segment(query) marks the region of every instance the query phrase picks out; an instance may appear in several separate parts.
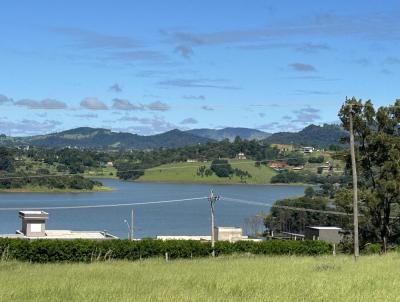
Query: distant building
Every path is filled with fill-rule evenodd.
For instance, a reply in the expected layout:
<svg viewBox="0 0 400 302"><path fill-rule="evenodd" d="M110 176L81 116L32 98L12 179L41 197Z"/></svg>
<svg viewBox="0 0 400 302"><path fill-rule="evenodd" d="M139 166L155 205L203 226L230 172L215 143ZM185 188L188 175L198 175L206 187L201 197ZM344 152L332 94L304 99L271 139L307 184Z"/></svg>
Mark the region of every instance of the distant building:
<svg viewBox="0 0 400 302"><path fill-rule="evenodd" d="M238 153L236 158L239 160L246 160L247 158L243 152L239 152L241 153Z"/></svg>
<svg viewBox="0 0 400 302"><path fill-rule="evenodd" d="M196 163L199 161L195 159L187 159L187 161L185 162L190 163Z"/></svg>
<svg viewBox="0 0 400 302"><path fill-rule="evenodd" d="M293 151L294 149L293 145L283 144L273 144L272 146L276 147L279 151L280 153L284 153Z"/></svg>
<svg viewBox="0 0 400 302"><path fill-rule="evenodd" d="M262 241L262 239L254 239L247 236L243 236L243 232L242 228L232 227L215 227L215 241L227 241L231 242L244 241ZM194 236L180 235L175 235L159 236L155 237L160 240L186 240L207 241L211 241L211 235Z"/></svg>
<svg viewBox="0 0 400 302"><path fill-rule="evenodd" d="M106 167L113 167L114 166L112 161L110 161L106 163Z"/></svg>
<svg viewBox="0 0 400 302"><path fill-rule="evenodd" d="M328 226L309 226L311 227L306 227L305 234L305 239L308 240L321 240L333 243L338 243L341 241L342 237L340 232L342 229L338 227Z"/></svg>
<svg viewBox="0 0 400 302"><path fill-rule="evenodd" d="M17 230L15 234L1 234L0 237L14 238L31 239L94 239L98 240L107 239L117 239L117 237L112 235L105 231L83 231L61 230L46 230L46 222L49 216L47 212L41 211L20 211L19 216L21 219L22 225L21 230Z"/></svg>
<svg viewBox="0 0 400 302"><path fill-rule="evenodd" d="M275 170L276 171L281 171L287 169L288 165L286 162L283 162L278 161L274 162L270 162L269 167Z"/></svg>
<svg viewBox="0 0 400 302"><path fill-rule="evenodd" d="M304 166L296 166L291 169L297 171L299 170L303 170L304 168Z"/></svg>
<svg viewBox="0 0 400 302"><path fill-rule="evenodd" d="M302 153L308 154L313 153L315 149L313 148L315 147L303 147L300 149L304 152Z"/></svg>
<svg viewBox="0 0 400 302"><path fill-rule="evenodd" d="M215 240L218 241L225 241L234 242L242 240L242 239L247 239L249 237L245 236L245 238L244 237L242 228L232 227L215 227Z"/></svg>

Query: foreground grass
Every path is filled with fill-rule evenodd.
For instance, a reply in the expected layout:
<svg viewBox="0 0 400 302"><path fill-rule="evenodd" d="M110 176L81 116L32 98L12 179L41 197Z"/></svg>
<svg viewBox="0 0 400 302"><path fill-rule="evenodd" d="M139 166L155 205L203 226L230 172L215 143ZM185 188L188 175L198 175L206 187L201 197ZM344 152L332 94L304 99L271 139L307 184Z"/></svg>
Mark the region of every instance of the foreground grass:
<svg viewBox="0 0 400 302"><path fill-rule="evenodd" d="M197 175L197 171L200 166L205 166L209 169L211 162L203 163L179 163L167 164L146 170L144 175L138 179L138 181L149 182L164 182L187 183L202 183L225 184L238 184L242 183L251 184L269 184L272 176L276 175L276 172L271 168L263 166L259 167L255 167L255 162L250 160L229 160L229 161L233 168L237 168L250 173L253 177L245 179L245 183L241 181L240 177L234 176L230 178L224 178L218 177L214 174L207 177L206 176L202 177Z"/></svg>
<svg viewBox="0 0 400 302"><path fill-rule="evenodd" d="M211 259L181 260L166 262L160 259L155 259L138 262L113 262L86 264L32 264L16 262L0 262L0 301L400 301L400 276L397 271L400 264L400 256L395 253L385 256L363 256L356 264L350 256L325 257L231 257Z"/></svg>

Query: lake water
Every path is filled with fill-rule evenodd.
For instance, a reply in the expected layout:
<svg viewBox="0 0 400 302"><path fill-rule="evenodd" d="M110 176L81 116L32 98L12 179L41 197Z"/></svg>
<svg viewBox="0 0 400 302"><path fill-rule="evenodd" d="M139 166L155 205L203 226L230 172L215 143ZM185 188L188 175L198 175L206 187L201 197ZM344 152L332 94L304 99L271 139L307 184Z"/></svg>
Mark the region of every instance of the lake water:
<svg viewBox="0 0 400 302"><path fill-rule="evenodd" d="M258 204L243 204L221 199L216 204L216 225L245 227L245 219L260 213L270 211L268 205L277 200L292 196L301 195L304 191L304 187L298 186L278 186L222 185L141 183L124 182L110 179L104 179L102 184L117 189L112 192L74 193L0 193L0 208L11 208L26 209L40 207L47 207L133 203L141 203L140 205L103 208L63 209L46 210L49 214L49 219L46 227L50 229L93 230L105 230L121 238L126 238L128 233L124 219L130 220L130 210L134 207L135 229L135 238L152 237L159 235L206 235L210 233L210 208L207 199L196 200L159 204L153 203L141 204L151 202L173 200L207 196L211 188L220 196L254 201ZM13 233L20 228L20 221L17 210L7 211L0 210L0 233Z"/></svg>

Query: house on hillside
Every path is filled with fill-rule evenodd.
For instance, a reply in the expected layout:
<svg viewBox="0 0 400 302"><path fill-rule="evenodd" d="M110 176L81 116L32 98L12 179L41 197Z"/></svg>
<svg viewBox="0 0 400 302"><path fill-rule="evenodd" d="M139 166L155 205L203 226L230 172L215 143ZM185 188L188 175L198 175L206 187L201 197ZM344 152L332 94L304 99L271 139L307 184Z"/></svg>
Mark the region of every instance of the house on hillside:
<svg viewBox="0 0 400 302"><path fill-rule="evenodd" d="M239 152L236 157L238 160L246 160L247 159L246 155L242 152Z"/></svg>
<svg viewBox="0 0 400 302"><path fill-rule="evenodd" d="M272 145L278 149L280 153L285 153L293 151L294 149L293 145L283 144L274 144Z"/></svg>
<svg viewBox="0 0 400 302"><path fill-rule="evenodd" d="M275 161L274 162L270 162L269 167L275 170L275 171L279 171L286 170L288 166L289 165L285 162Z"/></svg>
<svg viewBox="0 0 400 302"><path fill-rule="evenodd" d="M113 167L114 166L112 161L110 161L106 163L106 167Z"/></svg>
<svg viewBox="0 0 400 302"><path fill-rule="evenodd" d="M302 147L301 149L304 154L310 154L314 152L315 151L314 147Z"/></svg>

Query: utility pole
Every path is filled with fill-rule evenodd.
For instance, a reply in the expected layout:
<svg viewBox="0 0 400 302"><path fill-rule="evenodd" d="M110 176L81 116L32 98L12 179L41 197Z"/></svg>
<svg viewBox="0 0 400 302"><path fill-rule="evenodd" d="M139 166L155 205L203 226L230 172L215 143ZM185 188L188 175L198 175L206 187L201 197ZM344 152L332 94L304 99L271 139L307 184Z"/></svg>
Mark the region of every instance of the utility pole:
<svg viewBox="0 0 400 302"><path fill-rule="evenodd" d="M215 214L215 203L219 198L219 196L214 195L214 193L212 189L210 191L210 195L208 199L210 201L211 217L211 241L212 253L212 257L215 257Z"/></svg>
<svg viewBox="0 0 400 302"><path fill-rule="evenodd" d="M357 184L358 186L355 152L353 121L353 115L354 113L353 108L351 103L350 106L349 124L350 132L350 147L351 159L352 169L353 191L353 216L354 230L353 234L354 246L354 257L356 261L359 256L359 246L358 223L358 189Z"/></svg>
<svg viewBox="0 0 400 302"><path fill-rule="evenodd" d="M134 238L134 210L132 207L131 212L131 221L129 225L129 222L125 219L124 221L126 224L128 228L128 238L129 240L133 240Z"/></svg>
<svg viewBox="0 0 400 302"><path fill-rule="evenodd" d="M131 223L130 232L131 230L130 235L132 241L134 238L134 210L132 207L131 212Z"/></svg>

